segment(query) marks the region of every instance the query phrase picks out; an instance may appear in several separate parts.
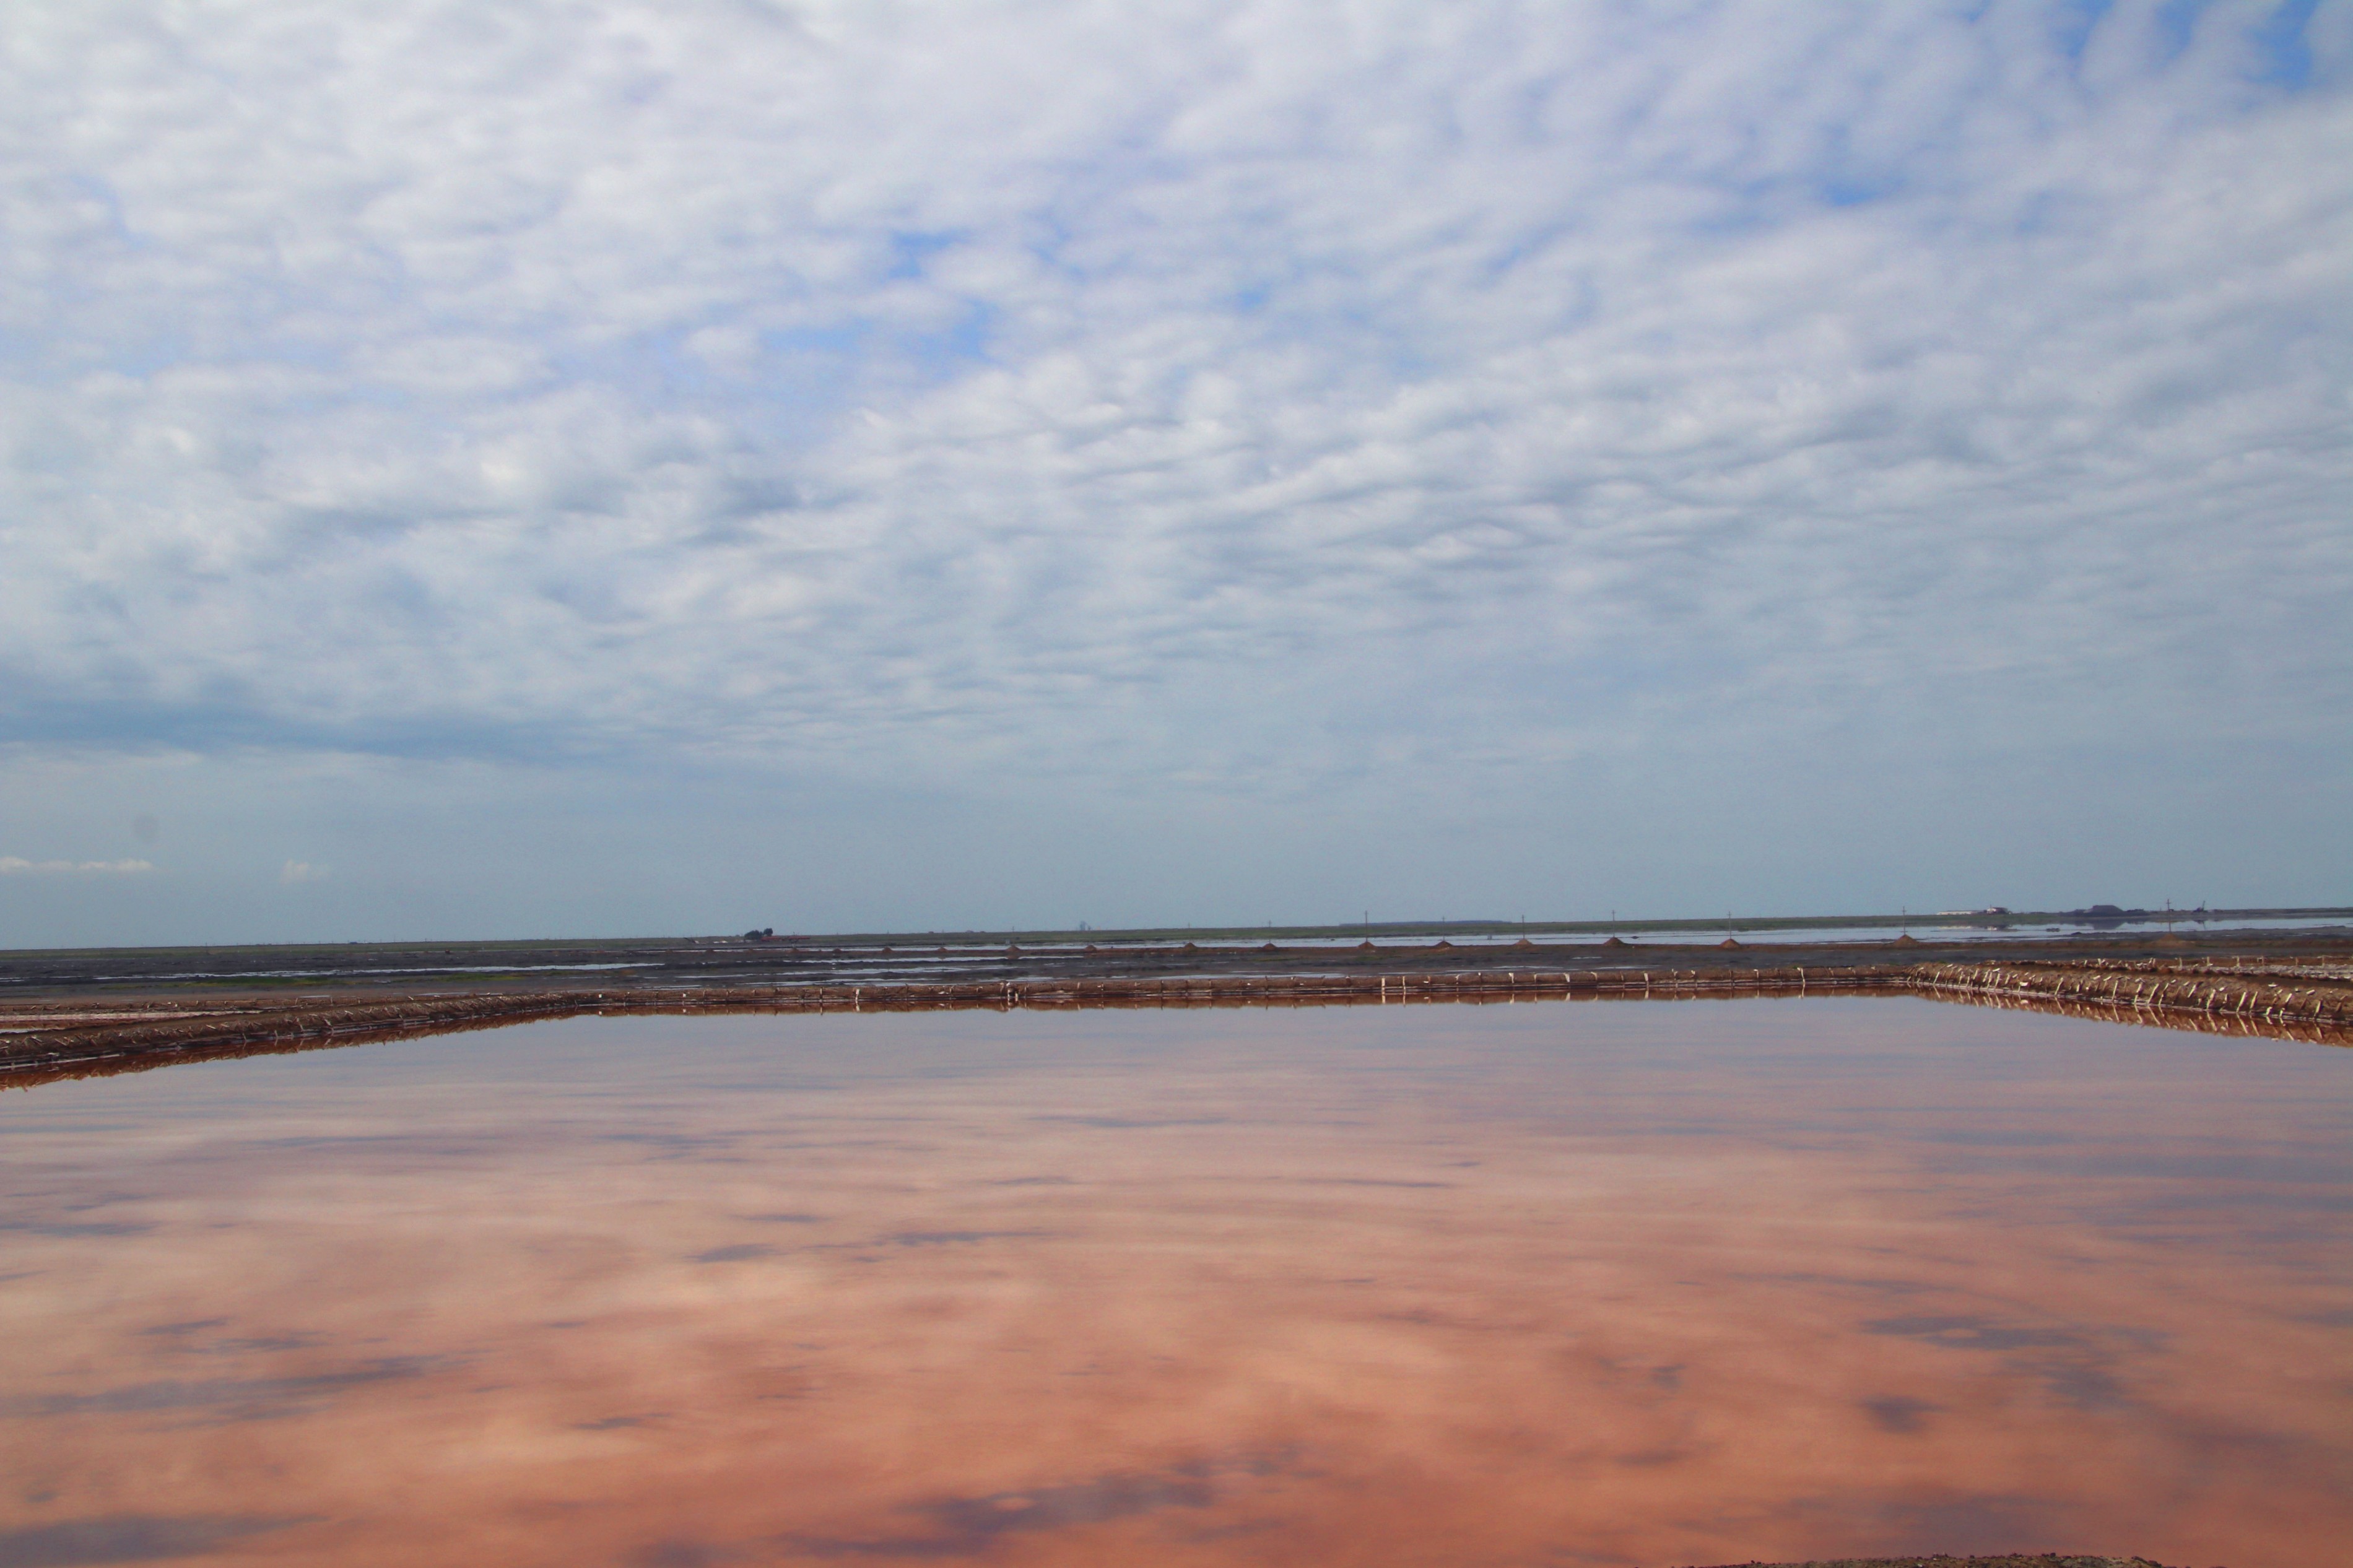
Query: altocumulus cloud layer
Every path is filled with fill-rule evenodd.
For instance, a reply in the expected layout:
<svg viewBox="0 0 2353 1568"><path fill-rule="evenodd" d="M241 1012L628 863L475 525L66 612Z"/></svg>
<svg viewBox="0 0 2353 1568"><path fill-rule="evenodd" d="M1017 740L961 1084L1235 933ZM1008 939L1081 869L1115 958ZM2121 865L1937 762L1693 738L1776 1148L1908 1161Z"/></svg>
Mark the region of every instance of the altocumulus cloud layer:
<svg viewBox="0 0 2353 1568"><path fill-rule="evenodd" d="M1338 916L1926 901L2345 898L2352 469L2346 366L2353 363L2353 5L1083 4L306 4L26 6L0 37L5 253L0 267L0 710L10 743L2 852L34 864L120 859L134 810L161 816L154 876L16 879L0 941L531 930Z"/></svg>

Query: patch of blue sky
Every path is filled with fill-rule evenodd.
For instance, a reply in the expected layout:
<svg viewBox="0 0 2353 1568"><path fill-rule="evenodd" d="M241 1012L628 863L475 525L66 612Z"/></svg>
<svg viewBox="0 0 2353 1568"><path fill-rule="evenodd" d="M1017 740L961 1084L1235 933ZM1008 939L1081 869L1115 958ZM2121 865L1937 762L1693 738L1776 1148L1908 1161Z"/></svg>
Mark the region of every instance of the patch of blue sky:
<svg viewBox="0 0 2353 1568"><path fill-rule="evenodd" d="M955 232L892 231L888 237L893 262L883 275L888 279L909 280L921 279L930 259L956 244L964 237Z"/></svg>
<svg viewBox="0 0 2353 1568"><path fill-rule="evenodd" d="M860 319L832 326L778 329L761 331L755 339L760 352L744 382L732 384L733 396L743 404L758 405L773 413L809 414L843 405L846 388L865 379L875 348L876 333L872 322Z"/></svg>
<svg viewBox="0 0 2353 1568"><path fill-rule="evenodd" d="M2058 8L2053 37L2062 51L2071 62L2080 65L2097 26L2114 10L2114 0L2063 0Z"/></svg>
<svg viewBox="0 0 2353 1568"><path fill-rule="evenodd" d="M707 395L717 391L712 374L705 363L684 350L688 332L682 328L665 328L646 335L640 341L647 357L657 366L666 386L674 393L684 392Z"/></svg>
<svg viewBox="0 0 2353 1568"><path fill-rule="evenodd" d="M935 332L906 334L899 340L899 348L915 366L933 376L946 378L971 367L989 363L988 339L1001 313L997 307L981 300L967 300L961 317L945 330Z"/></svg>
<svg viewBox="0 0 2353 1568"><path fill-rule="evenodd" d="M854 405L881 361L908 357L906 350L882 339L871 322L859 318L833 326L771 329L754 335L756 352L745 361L713 364L690 343L702 324L670 325L593 349L558 352L549 355L554 382L610 387L646 409L694 407L733 423L767 442L801 447L824 439L841 413ZM527 400L544 395L543 384L486 395L486 401Z"/></svg>
<svg viewBox="0 0 2353 1568"><path fill-rule="evenodd" d="M610 385L629 390L643 401L659 405L712 397L721 395L720 382L706 364L684 348L691 328L670 325L586 352L559 352L549 356L557 382ZM538 396L544 388L533 386L514 389L508 396L520 399Z"/></svg>
<svg viewBox="0 0 2353 1568"><path fill-rule="evenodd" d="M774 329L755 334L756 353L744 363L712 364L690 344L699 324L668 326L593 349L561 351L548 356L554 382L610 387L644 409L698 408L733 423L764 442L798 447L820 441L834 428L839 416L861 401L861 390L892 362L913 362L930 376L952 356L939 342L886 339L869 320L858 319L829 326ZM546 385L534 384L480 395L484 403L525 402L545 395Z"/></svg>
<svg viewBox="0 0 2353 1568"><path fill-rule="evenodd" d="M1817 185L1817 194L1826 205L1837 208L1858 206L1884 199L1900 192L1905 184L1897 176L1888 175L1877 178L1832 176Z"/></svg>
<svg viewBox="0 0 2353 1568"><path fill-rule="evenodd" d="M2067 210L2064 205L2050 192L2036 192L2028 195L2020 204L2010 232L2021 237L2044 234L2057 229Z"/></svg>
<svg viewBox="0 0 2353 1568"><path fill-rule="evenodd" d="M768 330L758 334L757 341L764 353L785 357L815 355L850 356L862 352L871 334L871 324L862 320L829 327L807 327Z"/></svg>
<svg viewBox="0 0 2353 1568"><path fill-rule="evenodd" d="M2166 0L2158 7L2154 20L2164 48L2158 63L2169 64L2191 47L2201 15L2208 7L2209 0Z"/></svg>
<svg viewBox="0 0 2353 1568"><path fill-rule="evenodd" d="M2312 85L2315 64L2310 46L2309 27L2318 5L2318 0L2288 0L2249 31L2261 55L2255 80L2300 90Z"/></svg>
<svg viewBox="0 0 2353 1568"><path fill-rule="evenodd" d="M2257 57L2253 80L2296 89L2311 85L2315 66L2307 31L2321 0L2282 0L2253 22L2241 24ZM2158 50L2150 64L2160 70L2189 51L2209 13L2216 10L2214 0L2166 0L2149 16ZM2115 12L2114 0L2062 0L2054 36L2059 47L2071 62L2080 64L2096 31Z"/></svg>
<svg viewBox="0 0 2353 1568"><path fill-rule="evenodd" d="M1764 180L1704 180L1699 183L1715 190L1725 199L1687 224L1688 234L1713 239L1741 238L1763 234L1788 221L1792 215L1793 196L1820 198L1823 182L1777 177Z"/></svg>
<svg viewBox="0 0 2353 1568"><path fill-rule="evenodd" d="M1033 237L1025 241L1024 247L1032 257L1057 271L1073 277L1085 276L1086 269L1071 264L1067 253L1075 237L1071 221L1050 208L1027 215L1027 222Z"/></svg>
<svg viewBox="0 0 2353 1568"><path fill-rule="evenodd" d="M1542 256L1576 231L1579 226L1575 216L1564 216L1531 226L1498 251L1485 265L1484 274L1491 280L1501 278L1525 261Z"/></svg>

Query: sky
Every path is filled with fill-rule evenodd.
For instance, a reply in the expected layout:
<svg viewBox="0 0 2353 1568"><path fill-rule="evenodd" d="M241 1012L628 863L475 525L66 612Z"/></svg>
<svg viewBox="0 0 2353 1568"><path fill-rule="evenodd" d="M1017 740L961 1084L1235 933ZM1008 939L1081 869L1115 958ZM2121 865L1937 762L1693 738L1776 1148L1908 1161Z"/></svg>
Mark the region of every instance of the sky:
<svg viewBox="0 0 2353 1568"><path fill-rule="evenodd" d="M2353 903L2353 3L1911 3L702 0L26 0L0 30L0 947L870 930L2019 908Z"/></svg>

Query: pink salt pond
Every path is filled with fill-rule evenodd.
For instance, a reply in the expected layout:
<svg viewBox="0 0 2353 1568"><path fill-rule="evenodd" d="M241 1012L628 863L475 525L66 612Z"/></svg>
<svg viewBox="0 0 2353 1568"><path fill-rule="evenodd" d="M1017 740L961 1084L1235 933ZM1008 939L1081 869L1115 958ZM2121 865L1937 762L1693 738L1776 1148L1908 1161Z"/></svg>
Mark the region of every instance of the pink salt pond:
<svg viewBox="0 0 2353 1568"><path fill-rule="evenodd" d="M1690 1563L2045 1548L2267 1568L2331 1562L2353 1530L2353 1052L1891 998L1388 1008L586 1019L47 1086L2 1097L0 1564L186 1561L208 1564L1250 1564Z"/></svg>

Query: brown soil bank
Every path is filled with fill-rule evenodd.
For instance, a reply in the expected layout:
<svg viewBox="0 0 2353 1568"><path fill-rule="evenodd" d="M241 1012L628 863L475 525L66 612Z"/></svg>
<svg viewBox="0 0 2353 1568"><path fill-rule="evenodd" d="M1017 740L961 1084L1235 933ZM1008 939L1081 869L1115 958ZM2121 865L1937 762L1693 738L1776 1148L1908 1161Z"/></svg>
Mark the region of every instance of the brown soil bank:
<svg viewBox="0 0 2353 1568"><path fill-rule="evenodd" d="M1939 1554L1811 1562L1804 1564L1727 1564L1725 1568L2165 1568L2161 1564L2141 1558L2046 1554L1959 1557Z"/></svg>
<svg viewBox="0 0 2353 1568"><path fill-rule="evenodd" d="M1860 994L1923 996L1934 1000L2073 1012L2174 1028L2266 1035L2353 1046L2353 975L2343 963L2253 963L2241 960L2223 963L2173 961L1684 969L1497 970L1362 974L1221 975L904 984L467 992L365 998L341 995L0 1003L0 1084L13 1086L216 1056L303 1049L591 1013L851 1012L930 1009L1316 1005Z"/></svg>

